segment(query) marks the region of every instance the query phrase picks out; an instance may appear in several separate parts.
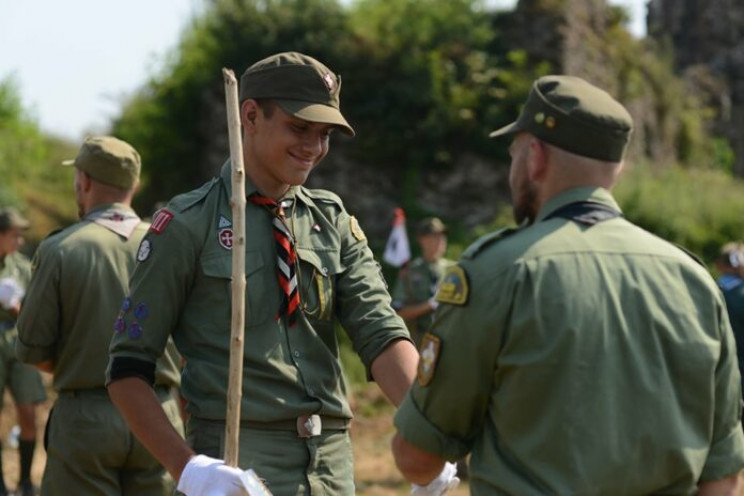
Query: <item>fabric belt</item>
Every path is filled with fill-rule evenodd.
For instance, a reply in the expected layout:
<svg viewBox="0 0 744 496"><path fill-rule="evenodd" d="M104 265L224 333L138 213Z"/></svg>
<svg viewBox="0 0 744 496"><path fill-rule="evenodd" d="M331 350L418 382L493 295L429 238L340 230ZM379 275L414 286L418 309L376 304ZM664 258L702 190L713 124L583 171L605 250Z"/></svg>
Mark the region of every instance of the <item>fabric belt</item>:
<svg viewBox="0 0 744 496"><path fill-rule="evenodd" d="M344 431L348 429L350 425L350 420L336 417L328 417L315 414L308 414L299 416L295 419L278 421L266 422L247 420L241 421L240 427L249 429L297 432L299 438L309 438L318 436L327 431ZM203 422L225 424L224 420L213 420L198 418L196 420Z"/></svg>
<svg viewBox="0 0 744 496"><path fill-rule="evenodd" d="M104 387L97 388L73 389L60 390L57 396L64 397L68 397L72 398L79 397L108 397L108 390ZM156 386L154 390L159 398L170 395L171 391L171 386Z"/></svg>

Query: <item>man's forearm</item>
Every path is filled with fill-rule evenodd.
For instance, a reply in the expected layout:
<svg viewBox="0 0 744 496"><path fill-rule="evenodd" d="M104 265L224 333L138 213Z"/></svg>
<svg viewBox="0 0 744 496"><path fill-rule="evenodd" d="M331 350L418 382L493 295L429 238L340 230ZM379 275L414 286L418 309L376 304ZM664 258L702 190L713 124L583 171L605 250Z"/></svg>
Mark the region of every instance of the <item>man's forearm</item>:
<svg viewBox="0 0 744 496"><path fill-rule="evenodd" d="M699 489L698 496L740 496L744 487L744 478L740 472L727 478L701 482L698 487Z"/></svg>
<svg viewBox="0 0 744 496"><path fill-rule="evenodd" d="M386 396L397 406L401 403L416 376L418 361L418 353L412 343L404 339L400 339L390 344L372 363L371 372L373 377Z"/></svg>
<svg viewBox="0 0 744 496"><path fill-rule="evenodd" d="M143 380L137 377L128 377L114 381L108 385L109 396L127 422L128 426L139 440L168 471L177 482L180 478L182 470L191 457L195 454L172 426L152 388Z"/></svg>
<svg viewBox="0 0 744 496"><path fill-rule="evenodd" d="M432 304L428 300L426 301L410 305L406 305L396 310L397 313L405 320L410 320L427 315L431 314L434 310Z"/></svg>
<svg viewBox="0 0 744 496"><path fill-rule="evenodd" d="M408 481L419 486L426 486L441 473L446 461L443 457L422 450L405 441L401 435L397 433L393 439L392 444L392 450L397 467Z"/></svg>

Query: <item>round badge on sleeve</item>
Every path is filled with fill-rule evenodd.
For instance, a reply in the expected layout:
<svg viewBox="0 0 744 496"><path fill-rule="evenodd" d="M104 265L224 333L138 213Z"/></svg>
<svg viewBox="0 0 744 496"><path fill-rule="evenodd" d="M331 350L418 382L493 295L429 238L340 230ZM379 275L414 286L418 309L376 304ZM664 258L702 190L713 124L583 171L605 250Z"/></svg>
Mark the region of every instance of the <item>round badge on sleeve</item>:
<svg viewBox="0 0 744 496"><path fill-rule="evenodd" d="M137 255L137 259L139 262L143 262L147 260L152 252L151 243L148 239L144 239L141 243Z"/></svg>

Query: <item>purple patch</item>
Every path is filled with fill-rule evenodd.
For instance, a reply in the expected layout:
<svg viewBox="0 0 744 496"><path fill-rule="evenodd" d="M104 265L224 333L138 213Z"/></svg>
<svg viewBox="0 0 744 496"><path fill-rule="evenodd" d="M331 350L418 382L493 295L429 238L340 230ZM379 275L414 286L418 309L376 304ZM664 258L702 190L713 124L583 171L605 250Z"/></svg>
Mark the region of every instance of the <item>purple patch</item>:
<svg viewBox="0 0 744 496"><path fill-rule="evenodd" d="M141 326L137 323L134 323L130 325L128 332L129 337L134 340L138 339L142 336L143 330Z"/></svg>
<svg viewBox="0 0 744 496"><path fill-rule="evenodd" d="M134 314L136 318L141 320L147 318L149 314L149 310L147 306L143 303L139 303L135 306L134 313Z"/></svg>
<svg viewBox="0 0 744 496"><path fill-rule="evenodd" d="M123 301L121 309L121 311L125 313L129 311L131 307L131 299L130 297L126 297Z"/></svg>
<svg viewBox="0 0 744 496"><path fill-rule="evenodd" d="M126 327L125 321L122 317L118 317L115 322L114 325L114 330L116 333L120 333L124 331Z"/></svg>

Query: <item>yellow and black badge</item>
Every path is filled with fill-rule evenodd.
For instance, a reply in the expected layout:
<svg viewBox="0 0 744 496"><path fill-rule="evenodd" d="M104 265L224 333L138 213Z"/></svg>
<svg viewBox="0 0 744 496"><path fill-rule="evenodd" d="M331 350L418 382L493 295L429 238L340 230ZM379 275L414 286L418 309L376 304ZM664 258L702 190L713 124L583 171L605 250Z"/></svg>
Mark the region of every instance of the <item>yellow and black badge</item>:
<svg viewBox="0 0 744 496"><path fill-rule="evenodd" d="M469 295L469 288L467 275L460 265L453 265L446 271L438 288L435 298L438 302L462 306L467 303Z"/></svg>
<svg viewBox="0 0 744 496"><path fill-rule="evenodd" d="M365 240L366 236L359 224L357 220L354 216L350 216L350 227L351 231L355 238L359 241Z"/></svg>
<svg viewBox="0 0 744 496"><path fill-rule="evenodd" d="M418 382L420 386L427 386L433 379L441 347L441 339L430 333L426 333L423 337L420 347L420 358L418 366Z"/></svg>

